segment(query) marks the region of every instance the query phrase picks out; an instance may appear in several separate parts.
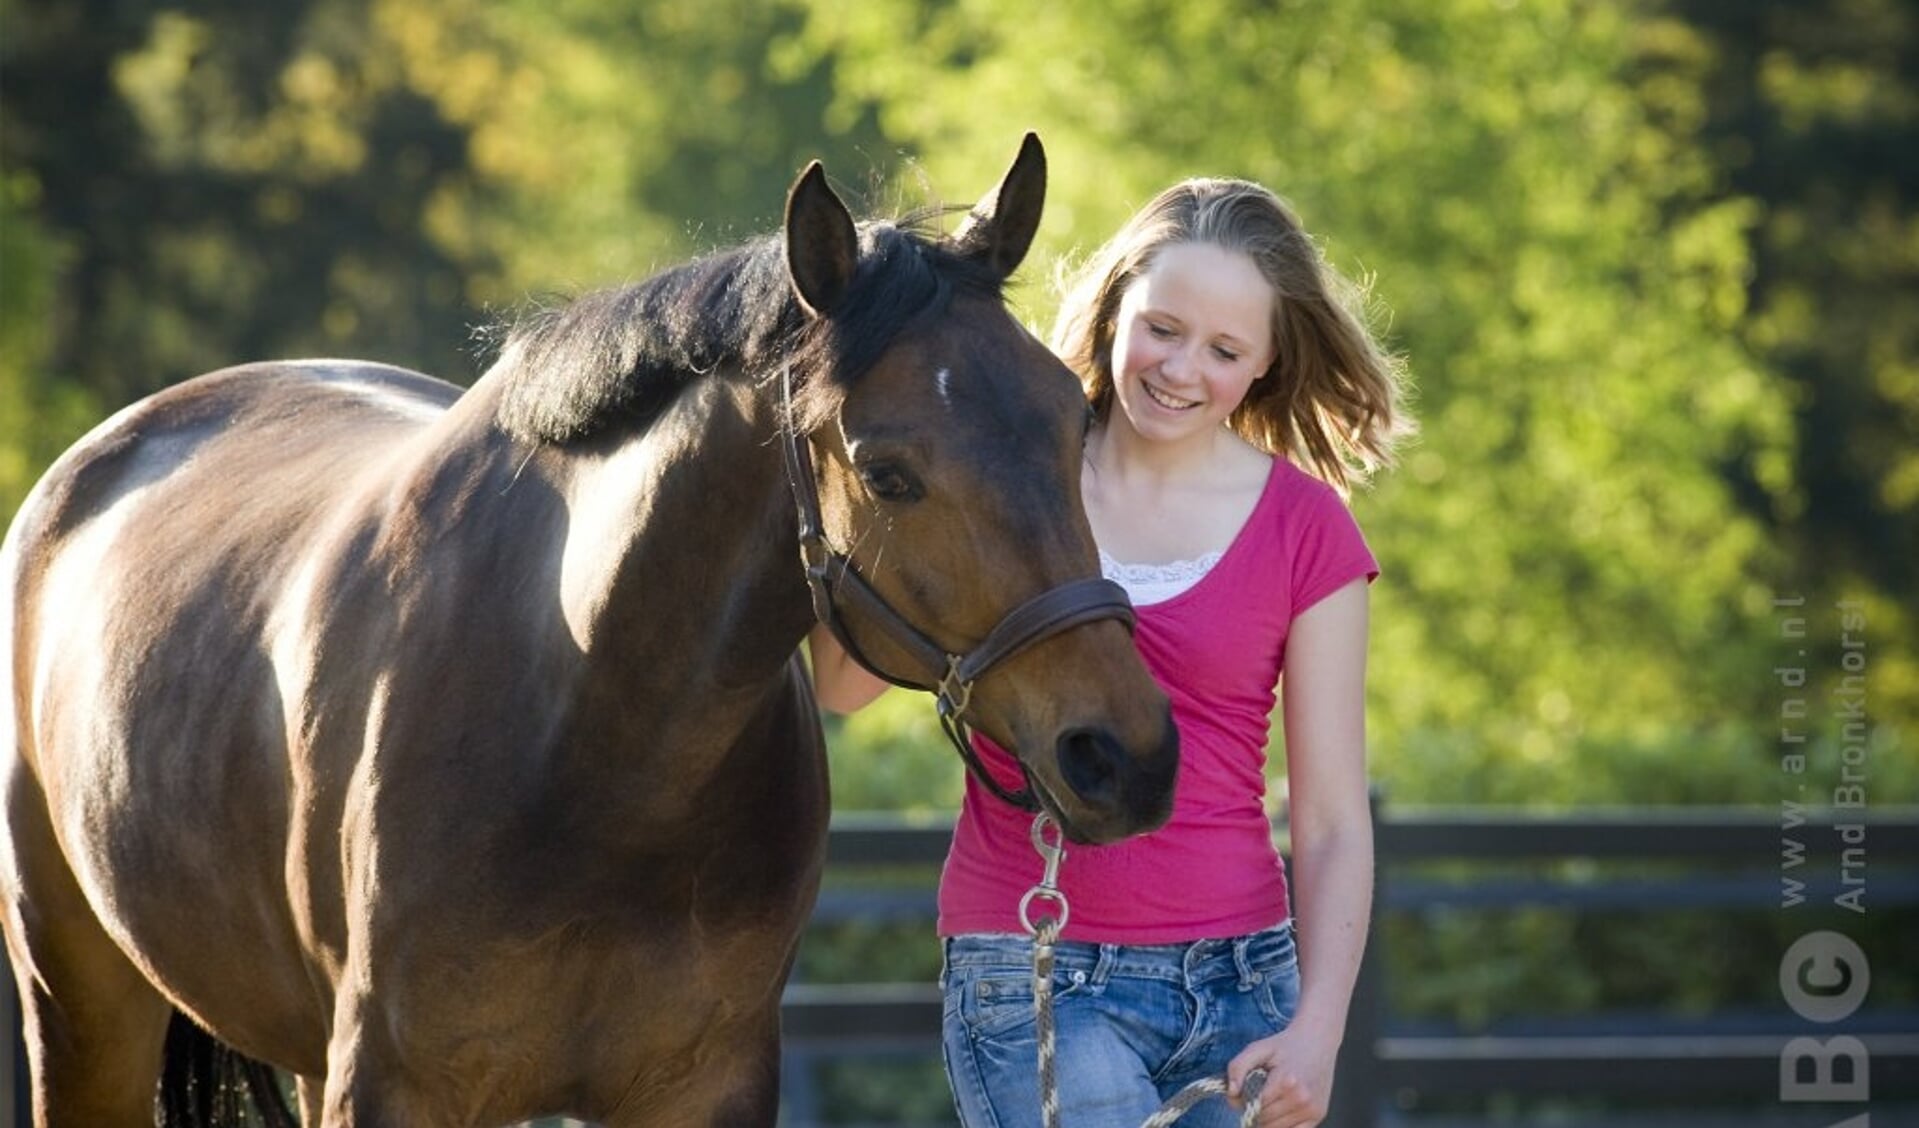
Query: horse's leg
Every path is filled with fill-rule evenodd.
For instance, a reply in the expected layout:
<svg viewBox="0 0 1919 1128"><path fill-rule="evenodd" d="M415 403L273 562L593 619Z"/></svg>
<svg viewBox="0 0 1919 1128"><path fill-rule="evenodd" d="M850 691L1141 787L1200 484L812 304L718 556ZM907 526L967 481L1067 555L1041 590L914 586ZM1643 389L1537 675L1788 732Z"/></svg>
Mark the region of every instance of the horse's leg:
<svg viewBox="0 0 1919 1128"><path fill-rule="evenodd" d="M328 1076L323 1087L319 1128L441 1128L449 1123L363 1060L339 1060L330 1055Z"/></svg>
<svg viewBox="0 0 1919 1128"><path fill-rule="evenodd" d="M5 932L19 993L24 1035L32 1077L35 1126L96 1125L105 1128L152 1128L154 1099L171 1007L110 939L85 899L54 836L40 787L19 764L14 764L7 794L6 820L15 871L8 879Z"/></svg>
<svg viewBox="0 0 1919 1128"><path fill-rule="evenodd" d="M449 1128L458 1123L447 1110L437 1108L403 1082L400 1070L386 1065L391 1057L384 1042L377 1041L370 1032L382 1027L367 1025L362 1016L369 1007L363 997L343 993L336 1001L333 1030L329 1046L319 1125L325 1128Z"/></svg>
<svg viewBox="0 0 1919 1128"><path fill-rule="evenodd" d="M779 1102L780 1057L778 1033L776 1027L759 1050L743 1054L729 1091L724 1094L709 1123L715 1128L729 1128L733 1126L762 1125L772 1128L777 1119Z"/></svg>
<svg viewBox="0 0 1919 1128"><path fill-rule="evenodd" d="M644 1104L624 1104L601 1120L606 1128L773 1128L778 1116L780 1064L778 1028L775 1023L760 1035L725 1050L714 1064L724 1063L728 1067L722 1075L717 1068L697 1076L678 1078L667 1093L649 1093Z"/></svg>
<svg viewBox="0 0 1919 1128"><path fill-rule="evenodd" d="M296 1078L296 1093L302 1128L321 1128L324 1116L325 1078L301 1075Z"/></svg>

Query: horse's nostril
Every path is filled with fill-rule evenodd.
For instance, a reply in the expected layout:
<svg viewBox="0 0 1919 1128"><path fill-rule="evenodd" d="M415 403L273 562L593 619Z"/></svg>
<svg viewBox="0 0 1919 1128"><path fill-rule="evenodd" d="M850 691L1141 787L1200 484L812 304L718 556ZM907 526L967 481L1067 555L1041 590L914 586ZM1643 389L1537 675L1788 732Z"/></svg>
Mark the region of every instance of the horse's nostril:
<svg viewBox="0 0 1919 1128"><path fill-rule="evenodd" d="M1063 735L1057 744L1057 759L1062 778L1073 791L1083 799L1095 803L1111 803L1119 800L1124 753L1118 742L1100 729L1074 729Z"/></svg>

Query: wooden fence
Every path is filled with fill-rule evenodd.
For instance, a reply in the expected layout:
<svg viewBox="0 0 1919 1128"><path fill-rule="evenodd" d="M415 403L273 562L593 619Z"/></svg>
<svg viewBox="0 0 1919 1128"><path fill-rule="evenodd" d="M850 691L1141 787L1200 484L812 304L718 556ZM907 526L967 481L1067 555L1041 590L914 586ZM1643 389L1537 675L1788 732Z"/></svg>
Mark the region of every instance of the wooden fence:
<svg viewBox="0 0 1919 1128"><path fill-rule="evenodd" d="M1748 1013L1674 1018L1655 1013L1599 1014L1479 1033L1417 1028L1393 1015L1386 1004L1387 917L1452 909L1500 911L1542 907L1578 913L1675 910L1780 911L1781 879L1823 867L1828 878L1806 884L1808 904L1843 891L1840 845L1831 812L1809 813L1804 827L1783 831L1779 815L1757 810L1683 808L1515 813L1484 809L1397 811L1386 808L1376 814L1378 869L1375 921L1342 1052L1336 1106L1328 1125L1346 1128L1443 1122L1408 1111L1444 1105L1449 1098L1624 1098L1656 1103L1750 1102L1717 1122L1700 1112L1678 1114L1674 1124L1757 1124L1750 1106L1779 1105L1782 1124L1833 1124L1858 1111L1898 1104L1901 1123L1919 1123L1919 1006L1869 1007L1844 1022L1823 1026L1794 1015L1784 998ZM797 981L788 990L785 1006L787 1125L826 1124L814 1072L837 1055L937 1055L941 1003L933 983L820 984ZM831 836L828 886L815 921L884 917L933 920L932 877L948 846L948 828L883 818L837 819ZM1911 969L1919 962L1919 808L1879 808L1837 821L1865 826L1861 862L1869 865L1869 913L1900 913L1912 928L1904 951L1874 953L1872 958ZM1860 1037L1869 1055L1872 1102L1819 1119L1779 1102L1782 1052L1793 1038ZM924 889L837 889L834 877L918 865L930 876ZM1782 870L1782 834L1809 843L1801 868ZM1648 1113L1575 1121L1581 1124L1653 1124ZM1510 873L1514 860L1570 863ZM1448 866L1494 868L1484 877L1442 872ZM1733 925L1723 940L1733 946L1754 941Z"/></svg>
<svg viewBox="0 0 1919 1128"><path fill-rule="evenodd" d="M1782 837L1808 842L1806 871L1824 865L1828 880L1807 882L1810 903L1846 891L1846 873L1866 883L1868 912L1898 914L1913 925L1903 951L1872 953L1911 972L1919 951L1919 807L1858 812L1858 871L1846 870L1832 812L1814 813L1796 830L1764 811L1672 808L1648 811L1581 811L1535 814L1488 811L1380 811L1375 919L1447 908L1507 910L1544 905L1575 912L1657 909L1779 909L1783 868ZM1468 1033L1411 1029L1386 1007L1387 929L1375 925L1340 1061L1339 1099L1328 1125L1344 1128L1443 1123L1408 1111L1453 1097L1565 1095L1705 1101L1726 1096L1779 1107L1782 1053L1793 1038L1858 1037L1870 1060L1870 1103L1792 1107L1805 1114L1764 1123L1836 1125L1857 1112L1882 1111L1873 1124L1919 1123L1919 1009L1872 1005L1846 1021L1824 1025L1794 1016L1783 997L1766 1013L1703 1021L1645 1015L1558 1024L1521 1033ZM789 986L784 1011L787 1128L826 1124L815 1075L823 1063L842 1058L912 1055L937 1058L940 1000L933 983L829 984L798 981ZM933 879L950 839L947 825L888 818L837 818L829 843L829 877L816 922L893 918L931 934ZM1433 865L1512 862L1517 859L1601 862L1590 874L1506 874L1464 879L1431 876ZM22 1126L30 1123L16 1012L7 1014L15 1049L0 1062L0 1101ZM923 875L916 885L875 890L837 880L863 871L916 869ZM1720 1122L1685 1113L1670 1124L1759 1124L1748 1110ZM1669 1123L1634 1114L1624 1119L1555 1122L1588 1125ZM1650 863L1646 875L1618 872L1620 863Z"/></svg>

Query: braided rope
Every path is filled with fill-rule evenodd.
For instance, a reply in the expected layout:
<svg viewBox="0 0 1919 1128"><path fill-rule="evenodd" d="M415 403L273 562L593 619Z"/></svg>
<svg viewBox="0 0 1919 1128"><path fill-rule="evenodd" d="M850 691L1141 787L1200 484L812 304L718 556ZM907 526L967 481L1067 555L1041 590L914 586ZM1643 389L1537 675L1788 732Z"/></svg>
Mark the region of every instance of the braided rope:
<svg viewBox="0 0 1919 1128"><path fill-rule="evenodd" d="M1033 984L1038 1040L1037 1059L1041 1099L1042 1128L1060 1128L1060 1112L1056 1072L1056 1034L1052 1002L1052 979L1055 944L1062 926L1058 918L1048 917L1040 920L1034 941Z"/></svg>
<svg viewBox="0 0 1919 1128"><path fill-rule="evenodd" d="M1190 1083L1141 1124L1141 1128L1169 1128L1189 1110L1203 1100L1215 1096L1226 1097L1229 1091L1227 1079L1221 1076L1200 1079ZM1248 1075L1242 1088L1247 1101L1240 1119L1241 1128L1254 1128L1261 1106L1260 1093L1265 1077L1264 1071L1254 1071Z"/></svg>
<svg viewBox="0 0 1919 1128"><path fill-rule="evenodd" d="M1061 1128L1056 1068L1056 1029L1053 1011L1052 982L1056 944L1065 926L1070 906L1058 883L1058 873L1065 856L1063 832L1049 839L1045 829L1053 823L1043 812L1035 817L1030 833L1032 844L1044 862L1043 878L1020 900L1019 913L1022 924L1033 936L1033 992L1037 1032L1037 1059L1043 1128ZM1202 1099L1229 1094L1228 1080L1222 1075L1193 1081L1166 1102L1140 1128L1169 1128ZM1261 1105L1261 1093L1267 1075L1260 1069L1249 1073L1242 1086L1246 1103L1241 1116L1241 1128L1254 1128ZM1030 912L1035 902L1051 902L1058 911L1034 921Z"/></svg>
<svg viewBox="0 0 1919 1128"><path fill-rule="evenodd" d="M1060 1110L1056 1070L1056 1028L1053 1011L1052 986L1055 949L1062 925L1057 918L1047 917L1037 923L1034 939L1033 986L1037 1032L1037 1055L1043 1128L1060 1128ZM1180 1090L1144 1122L1140 1128L1171 1128L1188 1110L1209 1097L1229 1095L1228 1080L1221 1075L1197 1080ZM1250 1073L1242 1086L1246 1101L1241 1117L1241 1128L1254 1128L1261 1106L1260 1094L1266 1077L1263 1070Z"/></svg>

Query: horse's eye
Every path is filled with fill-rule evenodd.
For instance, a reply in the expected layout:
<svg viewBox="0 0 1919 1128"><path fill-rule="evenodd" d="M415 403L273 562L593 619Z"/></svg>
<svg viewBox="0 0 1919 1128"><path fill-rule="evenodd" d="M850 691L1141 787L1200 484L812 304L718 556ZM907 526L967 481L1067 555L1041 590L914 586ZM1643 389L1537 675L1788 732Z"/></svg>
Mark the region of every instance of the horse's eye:
<svg viewBox="0 0 1919 1128"><path fill-rule="evenodd" d="M895 463L881 462L860 468L860 475L868 491L879 500L896 502L916 500L923 495L923 490L912 474Z"/></svg>

